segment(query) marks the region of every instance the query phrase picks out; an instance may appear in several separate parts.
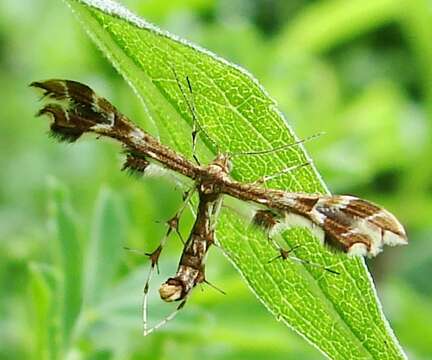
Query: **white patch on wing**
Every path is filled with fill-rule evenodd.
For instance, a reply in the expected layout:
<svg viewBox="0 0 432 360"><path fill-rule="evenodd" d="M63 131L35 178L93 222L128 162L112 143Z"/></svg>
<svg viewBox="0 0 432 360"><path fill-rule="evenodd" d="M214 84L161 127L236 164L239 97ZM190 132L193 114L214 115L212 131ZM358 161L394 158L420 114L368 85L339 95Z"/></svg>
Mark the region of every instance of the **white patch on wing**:
<svg viewBox="0 0 432 360"><path fill-rule="evenodd" d="M109 121L109 125L112 126L114 126L115 118L115 114L113 112L109 112L108 115L107 120Z"/></svg>
<svg viewBox="0 0 432 360"><path fill-rule="evenodd" d="M91 107L94 112L99 113L100 113L100 108L98 104L99 97L97 96L95 92L92 92L92 102Z"/></svg>
<svg viewBox="0 0 432 360"><path fill-rule="evenodd" d="M382 244L379 246L371 246L371 249L368 255L370 257L374 257L376 256L383 251Z"/></svg>
<svg viewBox="0 0 432 360"><path fill-rule="evenodd" d="M407 239L396 234L390 231L385 231L383 236L383 240L384 244L391 246L404 245L408 244L408 243Z"/></svg>
<svg viewBox="0 0 432 360"><path fill-rule="evenodd" d="M347 196L343 195L345 196L325 196L319 199L315 206L315 207L332 208L336 210L343 209L347 207L349 203L359 198L351 196Z"/></svg>
<svg viewBox="0 0 432 360"><path fill-rule="evenodd" d="M374 214L367 217L366 220L369 221L374 221L385 220L390 221L392 226L396 230L394 231L385 228L381 229L382 233L382 240L383 244L391 246L404 245L408 243L406 238L405 231L401 224L399 222L394 215L383 209L378 212ZM403 233L403 236L399 235Z"/></svg>
<svg viewBox="0 0 432 360"><path fill-rule="evenodd" d="M67 84L63 81L58 82L63 86L65 95L64 96L67 101L70 101L71 99L68 89L68 88Z"/></svg>
<svg viewBox="0 0 432 360"><path fill-rule="evenodd" d="M100 124L96 124L90 127L90 131L91 130L97 133L98 132L110 131L112 127L112 125L110 124L106 124L98 123Z"/></svg>
<svg viewBox="0 0 432 360"><path fill-rule="evenodd" d="M370 221L384 219L391 222L393 227L394 227L395 231L392 231L388 229L382 229L385 230L383 238L384 244L391 246L399 245L403 245L408 244L405 231L403 227L393 214L383 209L367 218ZM397 234L404 234L402 236Z"/></svg>
<svg viewBox="0 0 432 360"><path fill-rule="evenodd" d="M353 215L344 211L351 202L360 199L352 196L324 196L319 198L312 210L301 216L288 213L286 223L291 226L300 226L312 229L319 229L323 233L321 228L324 224L327 217L332 217L336 222L340 214L342 222L349 222L349 225L339 224L348 227L345 233L340 235L348 239L351 236L358 234L365 236L370 240L370 251L367 246L358 243L354 244L348 251L350 254L359 255L367 255L371 257L375 256L381 252L384 244L392 246L407 244L406 234L404 229L395 216L383 209L364 218ZM282 201L289 207L296 209L299 194L292 193L283 195ZM357 244L360 245L356 247L352 247ZM324 239L323 234L320 238Z"/></svg>
<svg viewBox="0 0 432 360"><path fill-rule="evenodd" d="M130 137L137 140L142 140L144 136L144 134L140 129L136 128L135 128L131 130L129 134Z"/></svg>
<svg viewBox="0 0 432 360"><path fill-rule="evenodd" d="M319 226L315 225L312 221L305 217L294 213L287 212L285 216L284 222L287 226L292 227L297 227L306 228L310 230L314 237L315 236L323 245L324 241L324 232Z"/></svg>
<svg viewBox="0 0 432 360"><path fill-rule="evenodd" d="M367 219L359 219L352 224L352 229L342 236L348 237L352 234L356 233L361 234L368 236L371 242L370 245L370 250L369 255L373 257L382 251L383 242L381 233L381 229L377 226L367 221Z"/></svg>
<svg viewBox="0 0 432 360"><path fill-rule="evenodd" d="M350 247L348 251L348 255L353 256L364 256L368 255L368 251L367 246L363 243L355 243Z"/></svg>
<svg viewBox="0 0 432 360"><path fill-rule="evenodd" d="M315 206L309 214L309 215L313 222L320 225L320 226L324 225L324 222L327 216L319 211Z"/></svg>
<svg viewBox="0 0 432 360"><path fill-rule="evenodd" d="M383 210L380 210L380 211L373 214L367 217L366 216L366 220L371 221L375 220L377 218L385 218L386 216L386 214L384 214Z"/></svg>
<svg viewBox="0 0 432 360"><path fill-rule="evenodd" d="M294 193L286 193L282 195L281 201L289 207L294 208L296 207L296 203L297 201L298 195Z"/></svg>

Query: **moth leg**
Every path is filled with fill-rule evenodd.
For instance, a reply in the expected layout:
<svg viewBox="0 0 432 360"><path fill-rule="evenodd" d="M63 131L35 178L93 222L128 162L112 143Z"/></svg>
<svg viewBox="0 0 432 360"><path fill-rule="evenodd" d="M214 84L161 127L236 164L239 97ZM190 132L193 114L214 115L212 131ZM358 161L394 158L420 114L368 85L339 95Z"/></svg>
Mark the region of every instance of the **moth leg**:
<svg viewBox="0 0 432 360"><path fill-rule="evenodd" d="M297 245L288 250L284 249L278 245L276 246L278 246L277 250L279 251L279 255L276 256L272 258L267 262L270 263L278 259L280 259L284 261L290 258L290 254L296 249L300 247L300 245Z"/></svg>
<svg viewBox="0 0 432 360"><path fill-rule="evenodd" d="M295 254L293 255L294 250L301 247L301 245L297 245L288 250L284 249L278 245L275 245L278 247L279 255L276 256L272 258L268 261L268 264L279 259L283 261L289 259L292 261L294 261L314 267L319 268L335 275L340 275L340 272L337 271L329 267L319 264L310 261L302 258L297 257Z"/></svg>
<svg viewBox="0 0 432 360"><path fill-rule="evenodd" d="M163 326L173 319L175 318L175 317L185 305L187 300L187 298L186 298L178 305L174 311L161 321L157 324L149 329L145 327L144 330L143 335L146 336Z"/></svg>
<svg viewBox="0 0 432 360"><path fill-rule="evenodd" d="M177 212L172 218L167 221L168 229L165 235L161 240L160 243L154 251L150 253L145 253L149 258L151 263L150 268L145 283L143 291L143 302L142 304L143 320L144 336L147 332L148 322L148 299L149 285L151 281L154 274L155 269L159 272L158 264L161 253L167 241L173 230L176 232L183 244L185 243L178 228L179 220L194 193L195 189L194 187L192 190L188 191L184 197L184 200L180 208Z"/></svg>

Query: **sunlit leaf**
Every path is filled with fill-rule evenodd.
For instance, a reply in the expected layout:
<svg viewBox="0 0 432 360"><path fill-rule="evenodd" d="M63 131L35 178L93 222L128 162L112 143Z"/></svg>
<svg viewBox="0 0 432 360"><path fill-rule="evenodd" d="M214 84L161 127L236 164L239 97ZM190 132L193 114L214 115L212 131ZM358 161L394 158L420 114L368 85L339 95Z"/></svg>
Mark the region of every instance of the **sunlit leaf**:
<svg viewBox="0 0 432 360"><path fill-rule="evenodd" d="M293 142L295 138L275 104L253 77L241 69L195 46L159 30L111 1L66 0L88 33L107 57L130 84L147 107L149 119L134 119L146 128L150 119L158 127L162 141L187 155L191 153L190 134L191 115L176 81L177 76L186 96L194 100L200 123L208 135L200 137L204 143L198 153L200 159L208 159L207 153L267 149ZM285 233L284 240L291 246L298 244L303 245L296 255L317 263L332 266L341 272L340 276L329 275L321 270L289 262L267 262L275 255L264 235L252 229L234 212L225 210L219 222L218 238L226 254L246 280L256 295L276 318L287 324L329 357L336 359L396 359L404 356L383 315L370 277L362 260L332 254L324 249L305 231L294 230ZM235 158L233 176L240 181L252 181L294 165L304 163L308 158L302 147L294 147L284 151L259 156ZM269 186L295 191L325 192L326 188L314 168L309 166L276 178ZM187 91L186 76L191 80L193 95Z"/></svg>

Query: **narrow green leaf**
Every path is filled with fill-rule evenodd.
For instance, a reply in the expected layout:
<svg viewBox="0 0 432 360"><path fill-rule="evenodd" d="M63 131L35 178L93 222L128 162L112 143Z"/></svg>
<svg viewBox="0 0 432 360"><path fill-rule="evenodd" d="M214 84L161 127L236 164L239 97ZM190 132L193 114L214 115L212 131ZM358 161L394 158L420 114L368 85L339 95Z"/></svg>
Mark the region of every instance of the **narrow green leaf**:
<svg viewBox="0 0 432 360"><path fill-rule="evenodd" d="M62 285L58 293L62 319L61 322L62 332L63 350L67 351L71 343L71 338L81 309L82 301L82 255L81 246L79 242L74 216L71 209L66 190L58 184L54 184L52 191L52 196L54 208L56 237L58 248L58 258L60 270L63 276Z"/></svg>
<svg viewBox="0 0 432 360"><path fill-rule="evenodd" d="M125 233L123 215L117 200L110 190L106 189L102 189L99 195L94 215L92 234L88 252L86 257L85 286L85 303L93 305L100 301L104 293L111 283L118 268L121 252L121 245L125 238Z"/></svg>
<svg viewBox="0 0 432 360"><path fill-rule="evenodd" d="M175 80L173 68L186 90L185 77L189 77L193 88L195 105L200 122L212 140L202 136L208 151L241 151L267 149L294 142L295 137L272 100L252 77L243 70L210 53L157 29L111 1L65 0L75 13L91 37L133 88L146 106L152 121L157 125L163 142L186 154L190 154L190 131L191 115ZM333 254L322 248L308 232L296 229L285 233L284 239L291 246L301 243L302 247L298 255L311 261L333 267L341 272L340 276L329 275L321 270L289 262L267 262L275 255L263 234L253 230L232 211L224 210L218 226L218 238L226 254L247 281L256 295L273 314L300 334L327 356L336 359L401 359L404 355L382 312L371 280L363 261ZM304 163L308 158L301 146L286 151L252 157L235 158L233 177L243 181L252 181L294 165ZM269 186L293 191L326 192L325 187L312 165L274 179ZM198 154L202 160L207 150L203 148ZM145 127L145 120L135 118Z"/></svg>
<svg viewBox="0 0 432 360"><path fill-rule="evenodd" d="M309 53L314 53L329 49L336 44L339 44L349 38L367 31L371 31L380 26L399 19L402 14L407 10L405 1L401 0L378 0L367 2L360 0L332 0L315 3L304 8L303 12L297 16L296 20L289 24L279 37L279 55L282 56L292 50Z"/></svg>
<svg viewBox="0 0 432 360"><path fill-rule="evenodd" d="M54 350L56 342L49 330L52 329L55 316L53 313L53 290L49 285L44 268L38 264L30 263L29 266L30 279L29 284L29 293L32 300L30 303L30 311L32 315L30 323L33 343L32 352L32 359L55 359L55 354L59 351Z"/></svg>

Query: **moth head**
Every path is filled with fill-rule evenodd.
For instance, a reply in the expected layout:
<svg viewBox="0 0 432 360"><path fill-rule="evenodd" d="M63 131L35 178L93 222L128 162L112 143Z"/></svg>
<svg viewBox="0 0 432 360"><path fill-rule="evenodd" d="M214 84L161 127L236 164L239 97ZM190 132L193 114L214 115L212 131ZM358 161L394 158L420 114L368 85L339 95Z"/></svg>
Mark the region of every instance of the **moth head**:
<svg viewBox="0 0 432 360"><path fill-rule="evenodd" d="M216 166L222 169L222 170L225 174L229 174L230 173L232 169L232 165L231 163L229 154L226 154L220 153L212 163L211 165Z"/></svg>
<svg viewBox="0 0 432 360"><path fill-rule="evenodd" d="M163 283L159 289L159 293L162 300L166 302L171 302L180 300L184 298L184 286L182 281L176 278L170 278L164 284Z"/></svg>

